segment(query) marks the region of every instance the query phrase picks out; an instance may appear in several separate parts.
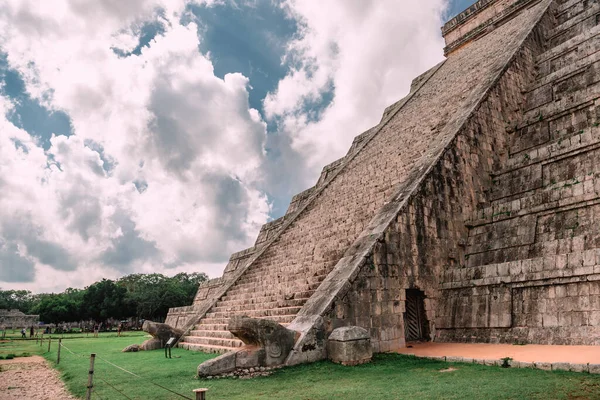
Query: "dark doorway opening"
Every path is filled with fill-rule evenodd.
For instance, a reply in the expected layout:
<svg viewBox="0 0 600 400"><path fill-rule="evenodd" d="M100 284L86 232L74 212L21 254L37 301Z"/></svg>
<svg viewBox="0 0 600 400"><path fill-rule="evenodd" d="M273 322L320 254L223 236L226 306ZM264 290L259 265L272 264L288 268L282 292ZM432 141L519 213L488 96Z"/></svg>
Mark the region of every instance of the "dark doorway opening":
<svg viewBox="0 0 600 400"><path fill-rule="evenodd" d="M429 328L429 324L427 320L424 304L425 295L423 291L416 289L406 289L406 297L404 317L405 337L406 342L415 341L430 341Z"/></svg>

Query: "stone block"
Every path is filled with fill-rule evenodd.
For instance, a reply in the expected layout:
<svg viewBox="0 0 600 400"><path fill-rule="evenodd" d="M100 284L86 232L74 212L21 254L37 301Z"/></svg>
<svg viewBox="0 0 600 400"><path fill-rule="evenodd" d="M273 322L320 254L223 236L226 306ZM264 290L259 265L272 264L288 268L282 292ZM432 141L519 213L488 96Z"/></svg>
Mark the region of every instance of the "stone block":
<svg viewBox="0 0 600 400"><path fill-rule="evenodd" d="M589 372L589 369L588 364L570 364L570 371L575 372Z"/></svg>
<svg viewBox="0 0 600 400"><path fill-rule="evenodd" d="M229 352L213 359L208 360L200 364L198 367L197 373L199 377L203 377L216 375L231 372L235 370L236 366L236 352Z"/></svg>
<svg viewBox="0 0 600 400"><path fill-rule="evenodd" d="M600 374L600 364L589 364L588 367L588 372L592 374Z"/></svg>
<svg viewBox="0 0 600 400"><path fill-rule="evenodd" d="M552 364L547 362L534 362L535 368L538 369L545 370L549 371L552 370Z"/></svg>
<svg viewBox="0 0 600 400"><path fill-rule="evenodd" d="M552 363L552 365L551 367L553 371L570 371L571 367L569 363L562 362L558 362L556 363Z"/></svg>
<svg viewBox="0 0 600 400"><path fill-rule="evenodd" d="M356 365L365 363L371 360L373 351L372 350L370 338L368 331L363 328L354 326L350 327L344 327L335 329L329 337L327 345L328 357L331 361L344 365Z"/></svg>
<svg viewBox="0 0 600 400"><path fill-rule="evenodd" d="M250 348L243 348L237 351L236 354L235 365L237 369L241 369L265 365L266 355L265 348L260 348L252 347Z"/></svg>

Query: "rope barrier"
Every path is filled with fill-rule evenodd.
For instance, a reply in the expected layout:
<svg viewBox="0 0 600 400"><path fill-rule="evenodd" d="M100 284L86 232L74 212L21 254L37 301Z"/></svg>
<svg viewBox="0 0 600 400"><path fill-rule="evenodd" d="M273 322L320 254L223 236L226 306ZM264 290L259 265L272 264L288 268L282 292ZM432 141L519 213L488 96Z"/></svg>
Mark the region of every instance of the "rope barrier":
<svg viewBox="0 0 600 400"><path fill-rule="evenodd" d="M100 380L127 399L129 400L133 400L131 398L111 384L102 378L98 376L95 377ZM97 396L97 393L96 394Z"/></svg>
<svg viewBox="0 0 600 400"><path fill-rule="evenodd" d="M163 389L182 398L189 400L193 400L192 398L185 396L159 384L146 379L111 362L103 358L96 354L96 358L124 372L153 385ZM80 357L87 357L86 355L80 354L74 352L70 349L65 346L62 343L59 345L73 355ZM113 388L118 391L116 388L98 376L96 377ZM129 399L125 394L119 392L124 396Z"/></svg>
<svg viewBox="0 0 600 400"><path fill-rule="evenodd" d="M60 346L66 350L73 355L80 357L86 357L86 355L76 353L71 350L65 346L61 343L60 342Z"/></svg>
<svg viewBox="0 0 600 400"><path fill-rule="evenodd" d="M182 398L189 400L194 400L191 398L176 392L157 383L147 380L140 376L117 365L97 355L97 358L118 369L122 371L140 379L146 382L163 389Z"/></svg>

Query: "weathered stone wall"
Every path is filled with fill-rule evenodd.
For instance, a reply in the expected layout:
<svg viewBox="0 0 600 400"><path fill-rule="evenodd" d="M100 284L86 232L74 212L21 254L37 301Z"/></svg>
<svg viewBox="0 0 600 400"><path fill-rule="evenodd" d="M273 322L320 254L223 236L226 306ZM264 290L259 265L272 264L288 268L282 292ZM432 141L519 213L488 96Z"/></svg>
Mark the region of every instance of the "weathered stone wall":
<svg viewBox="0 0 600 400"><path fill-rule="evenodd" d="M372 257L365 263L351 290L342 300L335 303L335 311L331 316L332 325L346 324L370 327L373 345L376 351L389 351L404 346L404 325L403 318L406 289L421 288L426 294L425 307L431 333L435 337L436 325L446 326L443 316L438 317L438 307L444 308L443 296L439 289L440 279L446 271L456 269L463 258L468 231L464 224L465 216L469 216L480 202L485 201L485 190L490 184L490 173L506 154L507 122L516 120L526 84L532 80L534 53L539 47L539 37L533 34L487 98L476 110L415 194L376 246ZM488 318L488 314L479 314L479 298L470 292L467 297L461 297L465 302L466 315L456 312L453 318ZM497 324L496 318L503 318L499 312L483 323ZM491 53L480 55L489 59ZM472 61L481 64L469 54ZM439 72L445 72L446 64ZM499 31L498 35L509 33ZM498 40L492 36L488 40ZM490 46L485 41L482 46ZM474 47L473 52L481 51Z"/></svg>
<svg viewBox="0 0 600 400"><path fill-rule="evenodd" d="M499 26L506 22L510 21L515 13L519 12L526 7L537 2L537 0L480 0L446 23L442 28L442 33L444 37L446 45L444 51L447 56L453 51L482 36L488 34Z"/></svg>
<svg viewBox="0 0 600 400"><path fill-rule="evenodd" d="M417 118L434 136L428 144L427 152L418 159L412 173L401 182L380 211L298 315L289 328L305 332L320 322L311 315L323 314L325 331L344 325L357 325L370 329L374 351L389 351L404 345L403 317L406 288L421 288L427 296L425 305L430 324L430 332L435 335L438 304L440 297L440 275L463 260L468 230L463 222L485 198L485 190L491 183L490 174L502 157L506 159L507 126L517 119L527 85L534 78L534 54L538 52L543 34L550 22L546 19L534 29L550 2L546 1L520 14L488 35L455 52L399 111L389 124L390 131L383 130L372 140L394 140L405 143L427 135L418 135L410 128ZM295 363L318 358L318 335L306 333L288 362ZM470 87L465 85L464 76L469 76ZM436 109L440 113L428 113Z"/></svg>
<svg viewBox="0 0 600 400"><path fill-rule="evenodd" d="M324 358L326 334L339 326L357 325L369 329L374 351L391 351L405 344L404 318L407 289L421 289L425 295L425 314L433 341L497 341L582 344L598 343L600 303L600 232L594 223L600 214L600 173L595 166L600 155L600 51L599 31L600 7L596 1L515 0L486 2L471 18L489 19L463 35L447 60L416 79L408 96L385 110L382 123L357 137L347 155L325 167L316 186L294 197L285 216L264 226L254 247L233 255L222 279L200 287L193 307L172 310L187 325L202 318L182 344L187 349L226 351L241 345L225 328L230 317L243 315L272 319L300 333L299 338L286 363L293 364ZM459 24L474 24L465 18Z"/></svg>
<svg viewBox="0 0 600 400"><path fill-rule="evenodd" d="M12 310L0 309L0 325L3 329L10 328L14 328L14 329L26 327L37 326L39 321L39 315L27 315L22 312L18 310Z"/></svg>
<svg viewBox="0 0 600 400"><path fill-rule="evenodd" d="M447 300L443 305L438 323L439 340L569 344L600 344L600 232L597 221L600 215L600 173L599 169L600 123L600 83L598 27L591 27L599 21L600 5L591 1L570 1L559 4L556 16L559 24L545 35L548 50L537 57L538 77L528 89L522 115L511 130L508 160L493 172L488 204L482 205L468 223L470 227L464 262L461 267L447 271L442 286Z"/></svg>

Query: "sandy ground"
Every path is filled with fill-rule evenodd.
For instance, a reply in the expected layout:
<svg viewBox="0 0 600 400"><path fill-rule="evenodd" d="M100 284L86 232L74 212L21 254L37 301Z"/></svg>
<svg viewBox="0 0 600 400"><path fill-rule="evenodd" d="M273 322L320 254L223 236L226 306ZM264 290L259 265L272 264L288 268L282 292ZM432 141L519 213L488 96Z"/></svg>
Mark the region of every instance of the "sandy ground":
<svg viewBox="0 0 600 400"><path fill-rule="evenodd" d="M10 400L14 399L23 400L59 400L76 399L69 394L64 385L60 379L57 371L49 367L46 360L40 356L32 356L28 357L19 357L12 360L0 360L0 400Z"/></svg>
<svg viewBox="0 0 600 400"><path fill-rule="evenodd" d="M510 356L513 360L527 362L562 362L578 364L600 364L600 346L533 345L489 344L429 343L409 343L407 348L403 348L397 351L398 353L409 354L414 354L420 356L447 356L462 357L480 359L499 359Z"/></svg>

